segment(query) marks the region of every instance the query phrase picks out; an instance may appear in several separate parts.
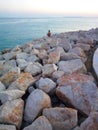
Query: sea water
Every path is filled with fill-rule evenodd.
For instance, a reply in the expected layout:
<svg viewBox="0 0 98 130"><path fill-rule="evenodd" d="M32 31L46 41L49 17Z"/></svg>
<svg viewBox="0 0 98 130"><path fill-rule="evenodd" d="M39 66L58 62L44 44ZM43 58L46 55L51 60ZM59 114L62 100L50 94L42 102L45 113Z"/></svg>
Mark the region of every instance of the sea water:
<svg viewBox="0 0 98 130"><path fill-rule="evenodd" d="M6 48L12 48L16 46L17 45L22 45L28 42L42 37L47 35L48 30L51 30L52 34L65 32L70 31L84 30L88 30L92 28L97 28L98 26L98 17L89 18L87 17L56 17L52 18L48 17L50 18L0 18L0 50L2 50Z"/></svg>

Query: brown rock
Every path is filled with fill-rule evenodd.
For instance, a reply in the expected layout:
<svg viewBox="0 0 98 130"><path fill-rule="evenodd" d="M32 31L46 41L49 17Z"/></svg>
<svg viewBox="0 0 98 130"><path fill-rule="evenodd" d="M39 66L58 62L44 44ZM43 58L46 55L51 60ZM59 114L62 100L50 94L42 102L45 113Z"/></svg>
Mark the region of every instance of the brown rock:
<svg viewBox="0 0 98 130"><path fill-rule="evenodd" d="M77 126L77 111L74 109L64 107L66 108L61 108L57 107L55 108L47 108L43 110L43 115L46 116L46 117L50 122L52 124L53 130L70 130L76 126Z"/></svg>
<svg viewBox="0 0 98 130"><path fill-rule="evenodd" d="M17 100L9 101L7 102L0 107L0 122L3 123L16 125L17 128L20 128L22 121L23 112L24 102L22 99L15 99Z"/></svg>

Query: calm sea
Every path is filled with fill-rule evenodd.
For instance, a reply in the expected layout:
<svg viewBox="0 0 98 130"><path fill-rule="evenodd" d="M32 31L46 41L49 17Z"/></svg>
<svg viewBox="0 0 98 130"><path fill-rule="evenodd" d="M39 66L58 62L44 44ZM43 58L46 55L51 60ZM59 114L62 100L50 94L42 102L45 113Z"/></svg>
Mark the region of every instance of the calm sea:
<svg viewBox="0 0 98 130"><path fill-rule="evenodd" d="M35 39L40 38L46 35L47 31L50 29L53 34L58 33L69 31L83 30L87 30L89 29L98 27L98 18L73 17L60 17L56 18L0 18L0 50L2 50L6 48L11 48L16 46L17 45L22 45L26 43L27 42L31 41Z"/></svg>

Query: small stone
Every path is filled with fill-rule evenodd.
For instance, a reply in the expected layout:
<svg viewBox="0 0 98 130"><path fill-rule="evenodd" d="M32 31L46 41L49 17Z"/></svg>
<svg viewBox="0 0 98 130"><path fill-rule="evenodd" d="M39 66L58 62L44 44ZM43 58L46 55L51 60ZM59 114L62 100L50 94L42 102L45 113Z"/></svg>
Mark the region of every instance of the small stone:
<svg viewBox="0 0 98 130"><path fill-rule="evenodd" d="M24 114L24 120L28 122L32 122L42 111L43 109L51 106L51 101L49 96L41 90L37 89L33 91L29 96L26 103Z"/></svg>
<svg viewBox="0 0 98 130"><path fill-rule="evenodd" d="M57 66L54 64L48 64L44 65L42 69L43 75L44 76L51 76L53 72L57 70Z"/></svg>
<svg viewBox="0 0 98 130"><path fill-rule="evenodd" d="M6 61L11 59L15 59L17 53L15 52L9 52L7 53L6 53L2 55L3 57Z"/></svg>
<svg viewBox="0 0 98 130"><path fill-rule="evenodd" d="M17 99L22 97L25 93L24 91L19 90L15 89L17 90L7 90L0 92L0 99L1 103L6 103L4 102L9 101Z"/></svg>
<svg viewBox="0 0 98 130"><path fill-rule="evenodd" d="M12 124L14 125L19 129L21 125L22 121L23 114L24 102L22 99L15 99L17 100L9 101L5 103L1 106L0 107L0 121L1 123Z"/></svg>
<svg viewBox="0 0 98 130"><path fill-rule="evenodd" d="M42 116L41 116L35 120L32 124L22 130L52 130L52 127L50 123L46 117Z"/></svg>
<svg viewBox="0 0 98 130"><path fill-rule="evenodd" d="M51 80L52 79L46 78L42 78L38 81L37 82L36 84L37 88L38 88L42 90L47 93L51 92L55 87L56 89L56 83Z"/></svg>
<svg viewBox="0 0 98 130"><path fill-rule="evenodd" d="M47 108L43 110L43 114L50 122L53 128L53 130L70 130L76 126L77 126L77 110L69 108L63 107L65 108L61 108L57 107L55 108Z"/></svg>

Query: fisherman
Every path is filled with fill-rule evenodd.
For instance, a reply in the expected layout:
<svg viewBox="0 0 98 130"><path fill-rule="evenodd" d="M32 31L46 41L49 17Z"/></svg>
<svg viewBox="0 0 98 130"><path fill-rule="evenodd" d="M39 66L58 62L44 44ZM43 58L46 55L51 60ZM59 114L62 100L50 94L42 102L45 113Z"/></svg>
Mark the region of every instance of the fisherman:
<svg viewBox="0 0 98 130"><path fill-rule="evenodd" d="M48 37L52 36L51 35L50 29L47 34Z"/></svg>

